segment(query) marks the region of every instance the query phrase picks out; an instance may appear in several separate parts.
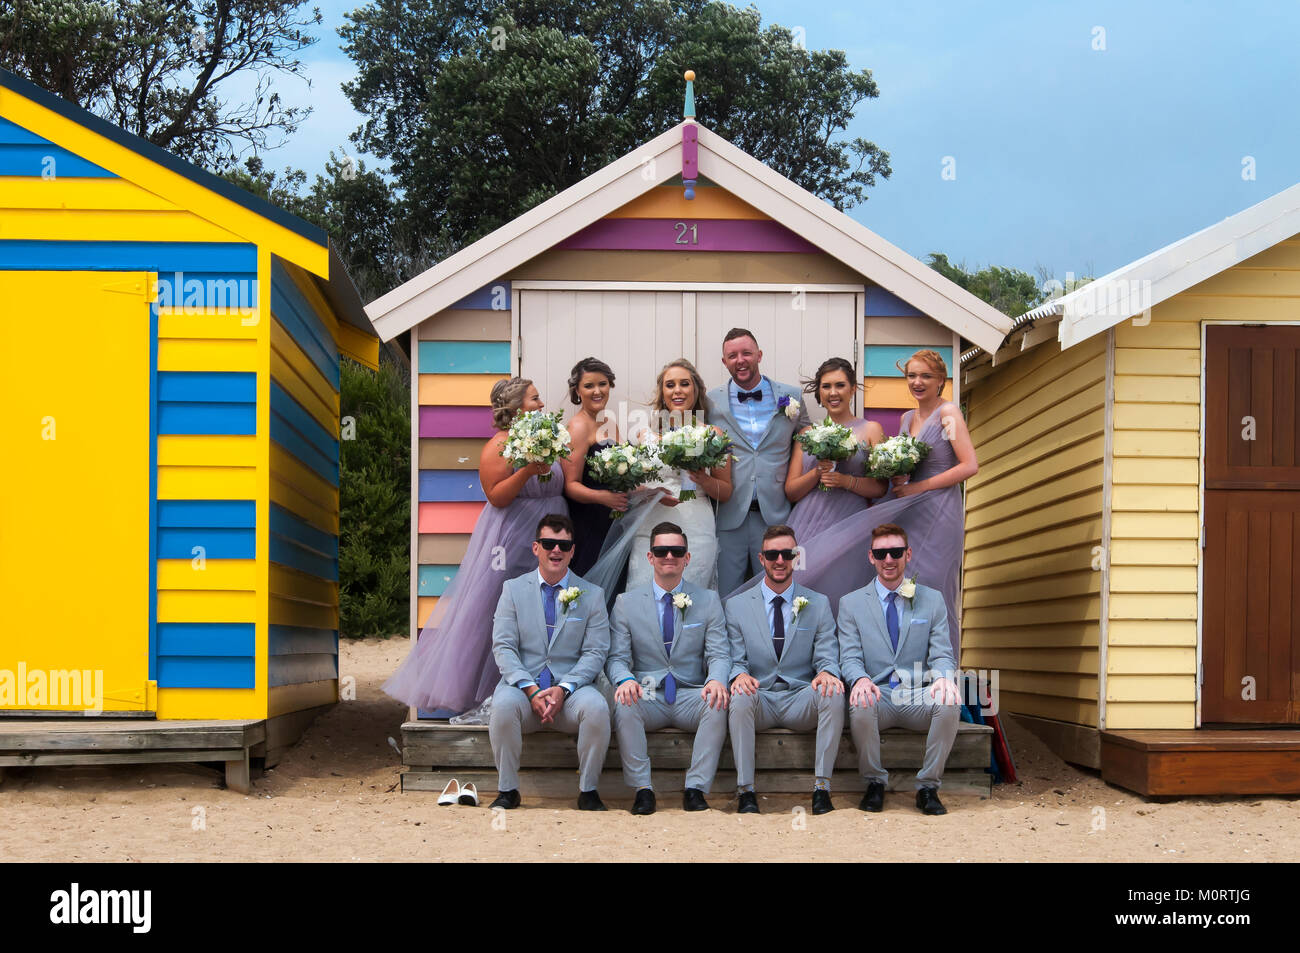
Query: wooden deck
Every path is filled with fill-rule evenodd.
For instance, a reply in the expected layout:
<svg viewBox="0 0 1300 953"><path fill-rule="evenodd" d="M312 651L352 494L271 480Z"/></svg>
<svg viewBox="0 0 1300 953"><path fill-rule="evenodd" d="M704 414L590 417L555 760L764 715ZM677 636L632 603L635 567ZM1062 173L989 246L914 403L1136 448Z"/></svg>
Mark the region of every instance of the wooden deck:
<svg viewBox="0 0 1300 953"><path fill-rule="evenodd" d="M496 791L497 776L486 726L450 726L446 721L419 721L403 723L403 758L402 791L440 791L451 777L474 783L483 794ZM762 793L806 793L812 789L815 735L776 728L756 734L756 788ZM521 760L520 789L523 796L568 797L576 795L576 739L548 730L525 736ZM991 792L990 764L992 728L962 722L943 779L943 793L973 793L987 798ZM694 737L688 733L669 729L652 733L647 737L656 791L682 791ZM911 790L924 753L925 734L892 728L882 734L882 761L890 773L889 790ZM846 730L837 755L832 789L843 792L864 791L865 785L857 771L857 756ZM623 781L616 737L612 738L600 782L601 793L613 797L631 793ZM735 775L729 741L724 748L713 790L720 795L735 792Z"/></svg>
<svg viewBox="0 0 1300 953"><path fill-rule="evenodd" d="M1102 731L1101 736L1101 770L1103 780L1148 796L1300 794L1300 729L1238 729L1150 730Z"/></svg>
<svg viewBox="0 0 1300 953"><path fill-rule="evenodd" d="M253 759L261 759L266 768L276 763L282 753L295 743L312 719L330 706L324 706L269 719L192 721L95 718L27 718L0 716L0 779L6 767L215 762L224 764L226 787L240 793L250 793Z"/></svg>

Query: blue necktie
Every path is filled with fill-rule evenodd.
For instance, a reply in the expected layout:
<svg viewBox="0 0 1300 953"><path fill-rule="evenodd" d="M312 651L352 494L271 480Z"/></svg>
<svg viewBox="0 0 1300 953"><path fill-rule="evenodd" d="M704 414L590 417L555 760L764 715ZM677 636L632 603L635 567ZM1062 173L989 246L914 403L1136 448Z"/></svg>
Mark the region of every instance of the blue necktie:
<svg viewBox="0 0 1300 953"><path fill-rule="evenodd" d="M782 607L784 603L782 595L777 595L772 598L773 614L773 642L776 656L779 662L783 651L785 636L785 626Z"/></svg>
<svg viewBox="0 0 1300 953"><path fill-rule="evenodd" d="M666 654L671 655L671 650L674 637L674 621L672 597L672 592L666 592L663 597L662 624L662 631ZM664 696L666 703L671 704L675 703L676 691L675 680L670 671L663 680Z"/></svg>
<svg viewBox="0 0 1300 953"><path fill-rule="evenodd" d="M887 598L888 606L886 612L887 627L890 638L892 649L897 652L900 633L899 616L896 604L897 592L890 592ZM891 673L889 684L891 688L900 685L896 670Z"/></svg>
<svg viewBox="0 0 1300 953"><path fill-rule="evenodd" d="M557 595L560 586L542 583L547 642L549 647L556 623ZM544 667L539 675L538 680L539 687L544 690L552 687L552 674L548 667Z"/></svg>

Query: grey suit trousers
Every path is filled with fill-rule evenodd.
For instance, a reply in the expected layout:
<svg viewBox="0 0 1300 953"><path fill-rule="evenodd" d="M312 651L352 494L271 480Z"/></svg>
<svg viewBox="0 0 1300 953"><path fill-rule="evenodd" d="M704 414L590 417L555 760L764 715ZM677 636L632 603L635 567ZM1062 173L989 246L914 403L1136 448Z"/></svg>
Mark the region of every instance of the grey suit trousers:
<svg viewBox="0 0 1300 953"><path fill-rule="evenodd" d="M610 715L605 699L595 687L588 685L578 689L565 701L551 723L544 725L532 708L524 692L515 686L499 685L493 696L489 727L489 736L499 777L498 791L518 790L518 772L522 748L522 735L543 730L551 730L577 736L579 763L579 791L596 791L610 740Z"/></svg>
<svg viewBox="0 0 1300 953"><path fill-rule="evenodd" d="M874 704L863 707L849 706L850 731L859 757L859 770L864 780L888 783L888 772L881 767L880 749L880 731L897 726L917 731L927 731L925 755L922 767L916 778L916 787L939 787L946 762L953 746L960 719L960 705L938 705L929 696L927 687L899 691L897 696L890 688L881 688L881 698Z"/></svg>
<svg viewBox="0 0 1300 953"><path fill-rule="evenodd" d="M708 793L715 775L727 730L727 710L710 708L701 696L699 688L679 687L674 704L669 705L658 693L654 699L643 697L631 706L615 703L613 707L613 722L617 736L625 783L634 788L651 787L651 765L647 748L646 732L671 727L695 732L691 764L685 779L685 787Z"/></svg>
<svg viewBox="0 0 1300 953"><path fill-rule="evenodd" d="M831 778L843 729L845 714L845 695L841 694L824 697L809 685L797 690L775 691L759 690L756 695L732 694L729 707L729 726L738 786L753 785L755 772L755 731L778 727L807 732L816 727L815 777Z"/></svg>
<svg viewBox="0 0 1300 953"><path fill-rule="evenodd" d="M740 526L734 529L717 531L718 549L717 565L718 579L718 591L721 597L726 598L744 583L750 570L759 575L762 571L758 556L767 524L759 512L750 510Z"/></svg>

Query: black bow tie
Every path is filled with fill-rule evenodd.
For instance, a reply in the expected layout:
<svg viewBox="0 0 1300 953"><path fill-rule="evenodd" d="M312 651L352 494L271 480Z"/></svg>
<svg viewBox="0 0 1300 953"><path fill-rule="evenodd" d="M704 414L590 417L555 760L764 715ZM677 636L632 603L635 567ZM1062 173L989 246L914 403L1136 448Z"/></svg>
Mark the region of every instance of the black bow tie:
<svg viewBox="0 0 1300 953"><path fill-rule="evenodd" d="M761 388L752 392L738 391L738 400L742 403L749 400L762 400L762 393Z"/></svg>

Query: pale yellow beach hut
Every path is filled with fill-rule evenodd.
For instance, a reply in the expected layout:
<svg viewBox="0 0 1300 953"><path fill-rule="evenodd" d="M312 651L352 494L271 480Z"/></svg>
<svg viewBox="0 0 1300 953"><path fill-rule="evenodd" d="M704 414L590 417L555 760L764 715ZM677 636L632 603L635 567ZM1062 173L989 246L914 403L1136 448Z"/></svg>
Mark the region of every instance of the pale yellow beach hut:
<svg viewBox="0 0 1300 953"><path fill-rule="evenodd" d="M963 597L963 666L999 671L1000 707L1024 719L1053 749L1070 761L1100 769L1104 779L1146 794L1300 793L1300 437L1300 195L1299 185L1024 314L995 354L973 347L962 354L962 389L981 468L967 486Z"/></svg>

